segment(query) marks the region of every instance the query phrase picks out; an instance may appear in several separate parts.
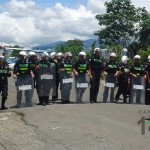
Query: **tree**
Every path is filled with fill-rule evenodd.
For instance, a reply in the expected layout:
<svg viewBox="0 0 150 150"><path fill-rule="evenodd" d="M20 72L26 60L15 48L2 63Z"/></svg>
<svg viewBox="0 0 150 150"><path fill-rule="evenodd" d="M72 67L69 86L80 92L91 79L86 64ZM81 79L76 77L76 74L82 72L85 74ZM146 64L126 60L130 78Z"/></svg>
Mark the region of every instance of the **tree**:
<svg viewBox="0 0 150 150"><path fill-rule="evenodd" d="M99 21L99 25L102 26L106 27L104 28L103 28L99 31L95 32L95 34L99 36L99 39L100 43L104 43L107 45L120 45L124 47L126 47L128 43L128 41L132 40L134 38L136 30L135 25L139 20L138 15L138 10L132 5L130 0L113 0L110 2L106 2L105 4L107 13L102 15L96 15L96 19Z"/></svg>
<svg viewBox="0 0 150 150"><path fill-rule="evenodd" d="M142 19L141 25L141 29L139 33L139 44L140 48L147 48L150 44L150 14L147 12L145 12L145 14Z"/></svg>
<svg viewBox="0 0 150 150"><path fill-rule="evenodd" d="M145 64L143 63L147 62L147 59L150 54L150 46L149 46L141 52L142 63Z"/></svg>
<svg viewBox="0 0 150 150"><path fill-rule="evenodd" d="M74 39L76 40L68 40L66 43L58 45L55 50L56 52L60 52L64 53L70 51L73 55L75 58L77 56L79 52L83 50L83 42L80 40L78 39Z"/></svg>
<svg viewBox="0 0 150 150"><path fill-rule="evenodd" d="M19 53L21 50L13 50L12 54L11 52L11 57L18 57Z"/></svg>

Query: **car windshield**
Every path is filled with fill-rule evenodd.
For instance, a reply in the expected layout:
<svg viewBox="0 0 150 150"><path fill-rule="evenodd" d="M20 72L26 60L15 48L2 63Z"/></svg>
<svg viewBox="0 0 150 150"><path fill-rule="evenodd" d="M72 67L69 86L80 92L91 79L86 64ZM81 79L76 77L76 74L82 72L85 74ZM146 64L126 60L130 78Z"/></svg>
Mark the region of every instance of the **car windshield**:
<svg viewBox="0 0 150 150"><path fill-rule="evenodd" d="M15 63L17 59L16 57L11 57L9 58L8 58L7 62L8 64Z"/></svg>

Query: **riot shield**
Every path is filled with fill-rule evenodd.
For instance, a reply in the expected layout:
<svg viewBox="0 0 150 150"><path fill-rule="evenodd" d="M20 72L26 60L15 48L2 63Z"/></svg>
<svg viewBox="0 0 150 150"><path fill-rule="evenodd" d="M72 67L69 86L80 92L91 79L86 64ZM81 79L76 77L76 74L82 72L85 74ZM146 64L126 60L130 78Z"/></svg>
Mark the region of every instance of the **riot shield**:
<svg viewBox="0 0 150 150"><path fill-rule="evenodd" d="M90 99L90 82L89 75L88 77L85 73L84 75L80 75L75 77L75 83L76 97L76 103L89 103Z"/></svg>
<svg viewBox="0 0 150 150"><path fill-rule="evenodd" d="M34 90L34 85L33 78L29 75L21 75L23 76L18 76L17 79L16 83L17 91L17 107L23 107L21 106L29 107L33 106L34 102L33 100Z"/></svg>
<svg viewBox="0 0 150 150"><path fill-rule="evenodd" d="M116 77L112 74L108 75L107 74L106 79L104 85L103 101L104 103L109 102L114 103L114 95L116 84ZM109 90L110 88L110 92Z"/></svg>
<svg viewBox="0 0 150 150"><path fill-rule="evenodd" d="M145 102L145 81L144 77L140 77L134 78L132 76L131 81L131 87L130 100L129 100L132 105L133 103L136 104L144 104Z"/></svg>
<svg viewBox="0 0 150 150"><path fill-rule="evenodd" d="M49 96L47 97L55 95L55 72L56 74L55 70L55 66L52 65L54 64L50 64L46 67L42 67L37 70L37 86L36 84L37 89L37 93L39 97L44 97Z"/></svg>
<svg viewBox="0 0 150 150"><path fill-rule="evenodd" d="M61 98L62 102L64 103L68 103L72 102L75 97L73 96L75 96L73 92L73 88L74 78L70 75L69 75L64 71L59 73L60 81Z"/></svg>

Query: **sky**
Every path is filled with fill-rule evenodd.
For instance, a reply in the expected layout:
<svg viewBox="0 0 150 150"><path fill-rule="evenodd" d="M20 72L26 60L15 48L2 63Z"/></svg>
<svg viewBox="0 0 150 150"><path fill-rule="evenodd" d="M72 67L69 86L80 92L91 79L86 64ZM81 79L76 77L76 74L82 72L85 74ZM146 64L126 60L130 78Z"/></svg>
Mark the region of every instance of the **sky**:
<svg viewBox="0 0 150 150"><path fill-rule="evenodd" d="M105 9L104 3L106 0L62 0L58 1L54 0L0 0L0 45L12 45L17 44L21 46L33 46L37 45L50 43L58 41L66 41L72 39L78 39L85 40L91 38L98 38L93 36L93 32L100 29L98 22L95 18L95 14L101 14L105 13L106 7ZM132 4L138 7L146 7L147 10L150 11L150 4L149 0L132 0Z"/></svg>

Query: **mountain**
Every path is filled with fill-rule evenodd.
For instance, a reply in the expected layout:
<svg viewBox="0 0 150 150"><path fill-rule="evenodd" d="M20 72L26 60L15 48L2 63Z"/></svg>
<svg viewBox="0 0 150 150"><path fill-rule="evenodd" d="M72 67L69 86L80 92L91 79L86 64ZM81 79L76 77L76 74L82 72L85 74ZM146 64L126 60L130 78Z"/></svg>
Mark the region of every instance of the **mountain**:
<svg viewBox="0 0 150 150"><path fill-rule="evenodd" d="M36 49L43 49L41 50L53 49L54 50L56 46L61 45L59 44L63 44L66 42L64 41L57 41L59 42L54 42L54 43L39 45L31 48L35 50ZM99 47L100 46L98 41L95 39L90 39L83 41L84 49L85 50L89 50L90 49L92 44L93 44L94 41L96 41L96 47Z"/></svg>
<svg viewBox="0 0 150 150"><path fill-rule="evenodd" d="M93 39L90 39L83 41L84 47L84 49L89 50L94 42L95 40L96 42L96 47L99 47L100 45L98 41L99 40Z"/></svg>
<svg viewBox="0 0 150 150"><path fill-rule="evenodd" d="M60 44L64 44L66 42L64 41L59 41L57 42L52 43L48 44L45 44L32 47L32 49L41 49L45 50L50 49L55 49L56 46Z"/></svg>

